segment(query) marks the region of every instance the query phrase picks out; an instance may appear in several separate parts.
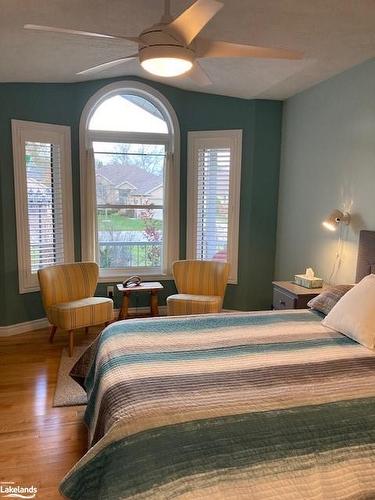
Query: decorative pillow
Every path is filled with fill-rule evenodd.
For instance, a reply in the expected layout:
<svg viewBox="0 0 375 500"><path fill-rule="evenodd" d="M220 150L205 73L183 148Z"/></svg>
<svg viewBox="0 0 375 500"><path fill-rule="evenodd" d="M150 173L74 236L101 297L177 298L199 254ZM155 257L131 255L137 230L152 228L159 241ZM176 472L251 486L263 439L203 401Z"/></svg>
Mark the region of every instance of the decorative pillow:
<svg viewBox="0 0 375 500"><path fill-rule="evenodd" d="M375 349L375 273L367 276L344 295L325 318L322 323L324 326L337 331L351 338L357 342L371 349Z"/></svg>
<svg viewBox="0 0 375 500"><path fill-rule="evenodd" d="M337 285L326 289L316 297L312 299L308 302L307 306L324 314L327 315L336 304L354 285Z"/></svg>

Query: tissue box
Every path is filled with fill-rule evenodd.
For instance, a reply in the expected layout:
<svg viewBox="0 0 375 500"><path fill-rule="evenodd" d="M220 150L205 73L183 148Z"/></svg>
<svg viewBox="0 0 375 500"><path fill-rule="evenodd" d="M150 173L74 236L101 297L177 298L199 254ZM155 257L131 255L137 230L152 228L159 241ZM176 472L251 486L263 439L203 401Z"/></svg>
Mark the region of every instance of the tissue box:
<svg viewBox="0 0 375 500"><path fill-rule="evenodd" d="M306 277L306 275L295 275L295 283L306 288L319 288L323 286L323 281L322 279L317 277L311 278Z"/></svg>

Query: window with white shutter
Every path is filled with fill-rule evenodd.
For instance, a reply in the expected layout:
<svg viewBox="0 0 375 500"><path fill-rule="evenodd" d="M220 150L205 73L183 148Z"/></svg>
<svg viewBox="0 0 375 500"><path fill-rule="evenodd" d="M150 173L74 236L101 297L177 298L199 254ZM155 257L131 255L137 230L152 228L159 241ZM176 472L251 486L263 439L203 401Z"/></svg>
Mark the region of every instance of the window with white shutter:
<svg viewBox="0 0 375 500"><path fill-rule="evenodd" d="M229 282L237 283L237 275L239 214L241 163L242 130L226 130L224 131L188 132L188 208L187 253L188 258L202 260L218 260L230 263L230 269Z"/></svg>
<svg viewBox="0 0 375 500"><path fill-rule="evenodd" d="M17 225L19 284L20 293L38 290L37 270L43 267L66 262L74 261L71 185L70 146L70 127L12 120L15 192Z"/></svg>

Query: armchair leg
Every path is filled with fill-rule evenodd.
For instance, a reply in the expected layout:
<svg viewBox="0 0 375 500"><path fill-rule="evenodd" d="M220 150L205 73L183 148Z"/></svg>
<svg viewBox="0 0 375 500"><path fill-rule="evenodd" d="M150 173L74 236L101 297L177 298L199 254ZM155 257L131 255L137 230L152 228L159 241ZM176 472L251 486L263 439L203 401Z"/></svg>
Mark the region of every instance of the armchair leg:
<svg viewBox="0 0 375 500"><path fill-rule="evenodd" d="M58 328L54 325L51 326L49 341L51 344L53 341L53 339L57 329Z"/></svg>
<svg viewBox="0 0 375 500"><path fill-rule="evenodd" d="M74 332L75 331L71 330L69 332L69 357L72 357L73 353L74 341Z"/></svg>
<svg viewBox="0 0 375 500"><path fill-rule="evenodd" d="M85 327L85 334L88 335L89 331L89 327Z"/></svg>

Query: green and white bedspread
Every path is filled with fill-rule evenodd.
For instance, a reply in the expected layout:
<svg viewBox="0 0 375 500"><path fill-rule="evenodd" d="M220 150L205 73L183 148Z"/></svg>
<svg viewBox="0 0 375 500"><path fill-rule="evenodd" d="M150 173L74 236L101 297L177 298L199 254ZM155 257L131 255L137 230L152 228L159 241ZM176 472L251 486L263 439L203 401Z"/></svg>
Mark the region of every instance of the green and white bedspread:
<svg viewBox="0 0 375 500"><path fill-rule="evenodd" d="M108 327L77 363L71 375L83 381L88 394L88 403L85 417L89 430L91 448L62 481L61 492L69 498L82 500L131 498L182 499L258 499L262 500L305 499L375 499L375 354L346 337L324 328L316 312L295 311L228 314L122 321Z"/></svg>

